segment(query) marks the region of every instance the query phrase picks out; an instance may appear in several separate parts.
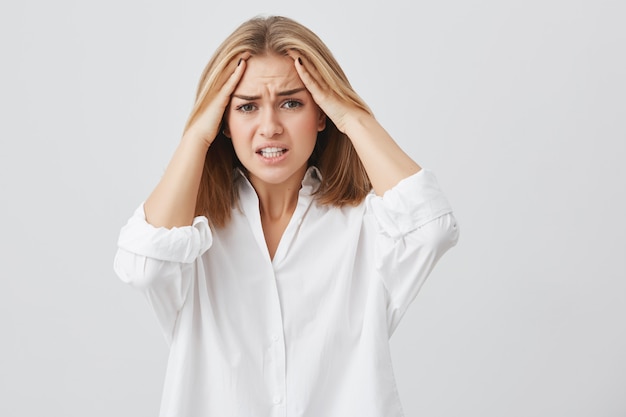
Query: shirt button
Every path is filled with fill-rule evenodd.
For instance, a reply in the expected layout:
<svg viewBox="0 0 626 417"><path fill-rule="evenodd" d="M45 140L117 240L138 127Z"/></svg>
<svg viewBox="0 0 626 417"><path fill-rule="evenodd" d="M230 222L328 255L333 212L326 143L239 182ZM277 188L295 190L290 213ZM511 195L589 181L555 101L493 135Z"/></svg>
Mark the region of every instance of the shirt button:
<svg viewBox="0 0 626 417"><path fill-rule="evenodd" d="M272 340L275 342L278 342L279 340L279 336L275 334L275 335L272 336Z"/></svg>
<svg viewBox="0 0 626 417"><path fill-rule="evenodd" d="M273 397L273 403L276 404L276 405L281 403L281 397L277 395Z"/></svg>

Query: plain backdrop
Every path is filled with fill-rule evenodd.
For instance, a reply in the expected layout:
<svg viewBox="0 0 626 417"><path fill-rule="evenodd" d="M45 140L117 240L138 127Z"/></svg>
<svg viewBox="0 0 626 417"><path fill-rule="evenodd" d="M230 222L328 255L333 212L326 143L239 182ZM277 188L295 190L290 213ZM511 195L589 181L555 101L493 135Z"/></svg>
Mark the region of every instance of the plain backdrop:
<svg viewBox="0 0 626 417"><path fill-rule="evenodd" d="M626 28L626 3L620 0L346 1L110 1L29 0L0 4L0 187L0 222L0 416L119 417L157 416L168 350L150 308L140 294L120 282L111 269L119 229L160 178L180 136L203 67L218 44L240 23L258 14L281 14L294 18L314 30L332 50L355 87L385 127L418 163L435 171L454 208L461 228L460 242L439 263L391 340L398 386L407 416L440 417L626 417Z"/></svg>

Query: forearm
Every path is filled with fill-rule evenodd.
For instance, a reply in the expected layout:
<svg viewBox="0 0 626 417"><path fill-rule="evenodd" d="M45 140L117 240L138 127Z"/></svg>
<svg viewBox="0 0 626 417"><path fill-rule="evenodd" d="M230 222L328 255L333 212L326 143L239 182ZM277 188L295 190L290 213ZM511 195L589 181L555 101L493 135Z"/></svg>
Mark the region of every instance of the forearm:
<svg viewBox="0 0 626 417"><path fill-rule="evenodd" d="M420 166L408 156L378 122L374 117L359 110L349 117L344 127L344 131L352 142L366 170L376 194L381 195L404 179L420 171Z"/></svg>
<svg viewBox="0 0 626 417"><path fill-rule="evenodd" d="M147 221L155 227L164 227L169 228L187 226L191 225L194 217L198 191L205 159L208 148L206 142L193 137L191 133L187 133L182 139L173 156L163 176L158 184L145 202L144 207Z"/></svg>

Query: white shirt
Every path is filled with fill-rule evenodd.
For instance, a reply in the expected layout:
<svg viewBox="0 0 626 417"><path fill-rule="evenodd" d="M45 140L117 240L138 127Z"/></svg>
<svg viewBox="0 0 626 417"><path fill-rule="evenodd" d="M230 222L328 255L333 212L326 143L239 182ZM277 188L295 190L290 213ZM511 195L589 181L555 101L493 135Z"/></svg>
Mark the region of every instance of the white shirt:
<svg viewBox="0 0 626 417"><path fill-rule="evenodd" d="M242 174L240 182L240 209L233 209L231 222L223 229L209 227L206 217L196 217L191 226L169 229L148 225L141 205L121 231L114 269L121 279L143 291L154 310L170 348L160 417L395 417L403 414L394 379L388 339L440 256L456 243L458 230L450 207L431 172L424 170L402 181L381 198L371 193L361 205L341 208L318 205L312 194L319 185L319 171L310 167L303 181L296 208L271 261L263 235L257 194Z"/></svg>

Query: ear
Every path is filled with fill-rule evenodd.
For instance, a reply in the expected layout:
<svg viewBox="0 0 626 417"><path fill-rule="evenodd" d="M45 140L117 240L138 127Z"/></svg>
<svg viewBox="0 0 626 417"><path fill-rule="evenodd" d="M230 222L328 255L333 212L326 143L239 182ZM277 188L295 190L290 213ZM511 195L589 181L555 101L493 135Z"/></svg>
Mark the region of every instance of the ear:
<svg viewBox="0 0 626 417"><path fill-rule="evenodd" d="M228 138L229 138L230 140L231 136L230 130L226 124L224 124L222 131L223 135Z"/></svg>
<svg viewBox="0 0 626 417"><path fill-rule="evenodd" d="M324 130L326 126L326 117L327 117L324 112L320 109L319 111L318 126L318 132L320 132Z"/></svg>

